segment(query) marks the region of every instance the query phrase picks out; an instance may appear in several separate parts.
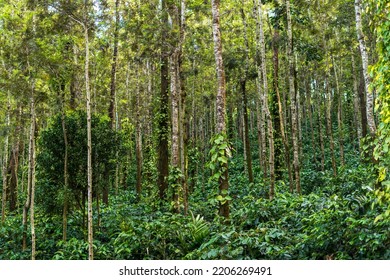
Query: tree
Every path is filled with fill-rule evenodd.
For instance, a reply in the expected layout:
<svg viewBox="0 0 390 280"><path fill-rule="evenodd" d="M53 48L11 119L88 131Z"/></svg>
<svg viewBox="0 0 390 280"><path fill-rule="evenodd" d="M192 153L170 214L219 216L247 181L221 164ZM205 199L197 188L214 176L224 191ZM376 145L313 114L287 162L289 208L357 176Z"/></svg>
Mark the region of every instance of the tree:
<svg viewBox="0 0 390 280"><path fill-rule="evenodd" d="M366 47L362 25L361 12L361 0L355 0L356 29L358 39L362 62L363 71L365 87L366 97L366 112L368 125L371 137L375 137L374 136L376 132L376 127L373 110L374 106L373 94L370 87L371 80L369 75L368 68L368 55Z"/></svg>
<svg viewBox="0 0 390 280"><path fill-rule="evenodd" d="M249 182L253 184L254 177L253 179L252 163L251 148L249 136L250 132L249 130L248 117L248 103L247 98L246 85L248 77L249 59L249 45L247 31L247 25L245 12L244 10L245 2L246 1L242 0L242 6L240 10L244 29L245 53L245 59L244 72L242 77L240 81L242 95L243 109L244 131L244 140L246 160Z"/></svg>
<svg viewBox="0 0 390 280"><path fill-rule="evenodd" d="M158 162L157 166L158 170L158 177L157 184L159 188L159 195L162 200L166 199L166 192L168 185L167 181L169 173L169 162L168 147L169 127L168 104L169 95L168 94L169 82L168 77L169 71L168 58L169 56L167 43L166 42L168 30L168 17L166 0L161 0L161 36L160 41L161 47L160 60L160 103L158 117Z"/></svg>
<svg viewBox="0 0 390 280"><path fill-rule="evenodd" d="M8 92L7 101L7 108L6 127L7 129L5 138L4 143L3 159L2 174L3 179L2 198L2 207L1 214L2 212L1 222L4 223L6 215L5 213L6 209L7 193L7 174L8 154L9 137L10 117L10 97Z"/></svg>
<svg viewBox="0 0 390 280"><path fill-rule="evenodd" d="M226 101L226 85L224 68L222 54L222 47L220 27L220 16L219 12L220 2L219 0L211 0L212 12L212 24L214 47L214 53L216 64L217 81L216 110L216 118L217 116L216 125L216 133L222 135L226 140L226 123L225 119ZM227 194L228 188L228 165L227 161L222 163L222 172L219 181L219 189L220 193L224 198ZM220 203L219 214L227 219L229 218L229 201L224 201L224 203ZM227 158L226 147L223 151L223 157Z"/></svg>
<svg viewBox="0 0 390 280"><path fill-rule="evenodd" d="M111 122L112 129L114 129L115 119L115 113L116 91L116 83L117 69L118 53L119 21L119 8L120 0L115 0L115 19L113 36L114 36L112 59L111 68L110 94L110 103L108 112Z"/></svg>
<svg viewBox="0 0 390 280"><path fill-rule="evenodd" d="M290 191L292 190L293 186L292 171L291 173L290 146L285 131L285 120L282 102L282 100L279 89L279 42L281 39L279 33L279 25L278 18L275 19L272 43L273 53L273 90L276 97L277 106L278 110L274 113L275 127L275 142L277 141L279 133L282 139L282 140L288 173ZM280 161L281 155L277 153L277 149L275 149L275 155L276 161ZM280 171L276 170L276 174L275 179L281 179Z"/></svg>
<svg viewBox="0 0 390 280"><path fill-rule="evenodd" d="M300 166L299 153L298 130L298 118L296 97L295 84L294 80L295 78L295 73L294 60L293 47L292 26L290 6L290 1L286 0L287 26L288 43L287 44L287 53L289 69L289 93L291 105L291 119L293 150L293 161L295 180L295 188L298 193L302 192L301 191L300 180Z"/></svg>
<svg viewBox="0 0 390 280"><path fill-rule="evenodd" d="M262 1L258 0L257 5L259 33L259 42L261 65L261 71L259 68L259 78L262 74L263 88L261 95L261 103L264 107L262 109L265 113L268 128L267 133L269 144L269 165L270 185L269 196L271 200L274 198L275 192L274 186L275 184L275 159L274 136L274 128L272 119L268 103L268 83L266 62L265 55L265 47L263 25L263 18Z"/></svg>
<svg viewBox="0 0 390 280"><path fill-rule="evenodd" d="M88 0L85 0L84 5L84 19L83 26L84 30L85 56L85 82L86 100L87 122L87 146L88 154L87 159L88 193L88 239L89 251L88 256L89 260L93 260L93 226L92 203L92 178L92 147L91 124L91 96L90 89L89 66L89 20L88 15L89 5L90 5Z"/></svg>

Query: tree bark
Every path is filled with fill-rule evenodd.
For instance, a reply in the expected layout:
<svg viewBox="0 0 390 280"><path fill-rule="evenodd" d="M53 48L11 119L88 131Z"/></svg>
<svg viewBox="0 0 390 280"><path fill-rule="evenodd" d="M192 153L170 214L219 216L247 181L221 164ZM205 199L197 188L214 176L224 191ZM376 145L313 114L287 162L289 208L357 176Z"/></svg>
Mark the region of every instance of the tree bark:
<svg viewBox="0 0 390 280"><path fill-rule="evenodd" d="M269 144L269 170L270 182L269 197L272 201L275 195L275 171L274 158L275 154L274 147L273 124L268 102L268 84L266 63L265 50L265 45L263 27L263 18L262 1L258 0L257 5L257 17L259 29L259 43L261 66L261 74L259 70L259 76L262 75L263 81L263 91L261 96L262 100L263 110L265 114L267 122L267 133Z"/></svg>
<svg viewBox="0 0 390 280"><path fill-rule="evenodd" d="M337 169L334 150L335 150L334 145L334 140L333 133L331 116L332 102L332 98L331 93L329 90L328 74L326 74L325 81L324 80L325 86L325 91L327 99L326 104L326 116L327 132L329 140L331 158L333 173L334 177L338 176L337 175Z"/></svg>
<svg viewBox="0 0 390 280"><path fill-rule="evenodd" d="M222 46L220 28L220 12L219 14L220 0L211 0L212 12L212 26L214 46L214 51L216 66L218 89L216 99L216 131L218 134L222 134L226 136L226 124L225 120L226 100L226 85L224 68L222 54ZM226 196L228 189L228 163L222 164L223 172L219 182L219 188L220 194L224 197ZM229 218L229 201L225 201L225 203L220 203L219 212L220 215L227 219ZM227 157L226 151L225 149L224 156Z"/></svg>
<svg viewBox="0 0 390 280"><path fill-rule="evenodd" d="M34 90L34 86L33 84L31 93L30 104L31 107L30 112L30 124L29 147L29 151L28 155L29 159L28 176L27 196L26 201L23 208L22 220L23 228L23 234L22 249L26 251L27 245L27 222L28 212L30 209L30 216L32 239L32 259L36 258L35 257L35 240L34 217L34 204L35 180L35 141L34 137L35 133L35 117Z"/></svg>
<svg viewBox="0 0 390 280"><path fill-rule="evenodd" d="M369 132L368 131L368 123L367 116L366 103L366 99L364 79L362 72L361 70L360 73L360 77L361 75L360 82L358 92L359 92L360 106L360 110L362 130L362 136L363 138L367 136Z"/></svg>
<svg viewBox="0 0 390 280"><path fill-rule="evenodd" d="M337 73L336 64L333 56L332 58L333 62L334 76L335 76L336 88L338 105L337 110L338 108L337 115L338 125L339 143L340 163L341 166L344 166L345 163L344 158L344 138L343 117L343 108L342 106L343 104L342 99L343 101L342 95L340 91L339 80Z"/></svg>
<svg viewBox="0 0 390 280"><path fill-rule="evenodd" d="M267 178L267 167L266 163L267 159L266 153L266 149L265 124L265 115L263 110L261 110L262 106L261 104L262 102L260 97L262 96L262 89L260 83L260 78L257 86L259 93L259 97L256 102L257 124L258 139L259 147L259 160L261 169L263 172L263 176Z"/></svg>
<svg viewBox="0 0 390 280"><path fill-rule="evenodd" d="M7 184L8 194L7 194L9 202L9 211L12 212L17 209L18 187L18 177L19 157L22 152L23 154L23 144L21 139L22 127L22 106L19 102L18 109L18 115L16 124L16 128L14 132L15 137L8 165L7 176Z"/></svg>
<svg viewBox="0 0 390 280"><path fill-rule="evenodd" d="M322 105L322 94L321 94L317 97L318 123L317 125L318 129L319 140L321 155L321 171L324 172L325 170L325 153L323 136L322 121L323 117L323 113L321 109ZM318 86L318 81L316 81L316 88L320 93L320 90Z"/></svg>
<svg viewBox="0 0 390 280"><path fill-rule="evenodd" d="M115 0L115 13L114 34L113 50L111 68L111 72L110 93L110 101L108 113L110 118L111 124L111 128L114 129L115 127L115 111L116 89L116 75L118 51L118 44L119 22L119 4L120 0Z"/></svg>
<svg viewBox="0 0 390 280"><path fill-rule="evenodd" d="M143 162L142 155L142 134L141 113L142 109L141 104L141 95L140 84L139 80L140 78L138 73L140 72L140 64L138 61L137 65L136 88L136 114L135 119L136 125L135 141L137 170L136 177L136 191L138 199L141 197L142 187L142 160Z"/></svg>
<svg viewBox="0 0 390 280"><path fill-rule="evenodd" d="M361 0L355 0L355 5L356 27L357 36L359 43L359 45L362 61L363 72L365 85L366 99L366 109L367 121L369 130L372 137L374 137L376 132L376 126L373 112L374 106L373 94L370 88L371 79L369 75L368 68L368 56L366 46L364 39L361 16Z"/></svg>
<svg viewBox="0 0 390 280"><path fill-rule="evenodd" d="M306 89L306 98L307 114L309 118L310 131L311 139L311 147L314 153L314 157L317 158L317 153L315 143L314 129L313 120L312 104L311 93L311 88L310 84L313 82L311 78L310 79L306 79L305 87Z"/></svg>
<svg viewBox="0 0 390 280"><path fill-rule="evenodd" d="M78 106L78 101L80 93L78 73L78 51L77 47L75 43L73 43L73 64L71 76L70 87L70 100L69 104L71 110L75 110Z"/></svg>
<svg viewBox="0 0 390 280"><path fill-rule="evenodd" d="M249 46L247 33L247 29L246 16L244 10L245 5L245 1L243 0L241 1L242 7L240 8L241 16L244 28L245 53L245 61L244 72L243 76L240 81L242 97L243 107L244 134L244 143L245 151L246 165L248 174L249 182L253 183L252 159L251 152L250 140L249 136L250 134L249 130L247 100L246 85L248 73L249 63Z"/></svg>
<svg viewBox="0 0 390 280"><path fill-rule="evenodd" d="M299 148L299 144L298 139L299 135L298 128L298 116L296 100L295 84L294 80L295 74L294 63L293 46L292 27L290 7L290 1L286 0L287 24L287 30L288 40L287 49L287 53L289 68L289 90L291 105L290 104L291 110L292 134L293 150L293 162L295 178L295 188L297 193L301 193L300 178L300 169Z"/></svg>
<svg viewBox="0 0 390 280"><path fill-rule="evenodd" d="M35 112L34 93L32 93L31 102L31 120L30 143L31 147L30 149L31 157L30 155L31 160L29 163L29 167L31 175L31 192L30 211L30 215L31 237L31 259L35 261L36 253L36 247L35 224L35 170L35 129L36 131L35 124Z"/></svg>
<svg viewBox="0 0 390 280"><path fill-rule="evenodd" d="M168 15L166 10L167 8L166 0L161 0L162 14L161 50L160 73L161 82L160 87L160 107L158 119L158 137L159 141L158 146L158 177L157 184L159 188L159 196L161 200L166 200L166 192L168 185L167 180L169 172L168 168L169 164L168 149L169 125L168 108L168 87L169 83L168 78L168 53L166 40L166 36L168 28Z"/></svg>
<svg viewBox="0 0 390 280"><path fill-rule="evenodd" d="M188 215L188 199L189 195L188 184L188 155L187 151L188 143L189 126L188 119L188 106L186 106L186 97L187 93L185 89L183 66L183 46L185 41L186 33L186 18L185 14L186 10L186 0L181 0L180 15L180 39L179 43L178 64L178 77L180 92L180 118L179 129L180 149L181 153L180 158L181 172L183 176L181 181L183 198L182 196L184 210L184 215Z"/></svg>
<svg viewBox="0 0 390 280"><path fill-rule="evenodd" d="M7 131L5 136L4 145L3 159L2 174L3 179L2 194L2 215L1 219L2 223L4 223L6 214L5 216L7 197L7 189L8 185L7 174L7 167L9 154L8 149L9 143L9 138L10 118L10 95L8 92L7 103L7 110L6 125Z"/></svg>
<svg viewBox="0 0 390 280"><path fill-rule="evenodd" d="M173 46L173 50L171 54L170 61L170 74L171 80L170 84L171 92L171 107L172 147L171 160L172 168L178 170L180 166L181 160L180 141L181 143L179 125L180 121L180 94L178 66L179 52L179 44L180 38L175 38L175 43ZM180 179L175 177L175 182L173 182L173 200L175 212L178 213L180 212ZM174 4L170 6L172 25L172 29L175 30L180 29L179 14L178 7Z"/></svg>
<svg viewBox="0 0 390 280"><path fill-rule="evenodd" d="M93 178L92 169L92 147L91 124L91 99L89 71L89 37L88 32L89 28L88 23L88 7L89 5L88 0L85 0L85 16L84 29L85 51L85 81L86 99L87 121L87 144L88 154L87 161L88 183L88 219L88 256L89 260L93 260L94 256L93 249L93 227L92 202L93 197L92 196L92 182Z"/></svg>
<svg viewBox="0 0 390 280"><path fill-rule="evenodd" d="M293 184L293 180L291 168L290 149L288 140L285 133L284 120L284 116L282 102L279 90L279 60L278 55L279 51L278 42L279 38L279 34L276 28L274 32L273 45L273 59L274 69L273 78L274 78L273 82L274 90L277 98L278 114L278 118L275 120L280 122L278 127L275 122L275 129L278 129L281 136L286 160L286 164L288 172L289 182L289 188L292 192Z"/></svg>
<svg viewBox="0 0 390 280"><path fill-rule="evenodd" d="M354 120L354 124L356 128L356 134L358 142L359 148L361 148L360 145L361 145L360 141L362 137L361 113L360 109L360 104L358 88L357 74L355 62L355 58L353 50L351 50L351 60L352 66L353 86L353 97L354 115L353 113Z"/></svg>

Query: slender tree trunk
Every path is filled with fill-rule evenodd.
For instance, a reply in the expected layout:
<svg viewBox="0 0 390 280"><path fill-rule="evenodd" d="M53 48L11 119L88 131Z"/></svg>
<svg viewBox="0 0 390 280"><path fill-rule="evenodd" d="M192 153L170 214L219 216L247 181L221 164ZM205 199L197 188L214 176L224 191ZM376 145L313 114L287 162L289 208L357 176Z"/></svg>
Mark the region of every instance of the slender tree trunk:
<svg viewBox="0 0 390 280"><path fill-rule="evenodd" d="M119 4L120 0L115 0L115 13L114 34L114 41L111 68L111 72L110 93L110 103L108 112L111 122L111 128L114 129L115 127L115 111L116 89L116 75L118 51L118 44L119 22Z"/></svg>
<svg viewBox="0 0 390 280"><path fill-rule="evenodd" d="M325 83L325 92L327 97L326 108L326 116L327 132L329 139L330 150L331 156L332 165L333 173L336 178L337 175L337 169L334 150L335 150L334 145L334 140L333 133L331 116L332 102L332 98L331 93L329 90L328 74L326 74Z"/></svg>
<svg viewBox="0 0 390 280"><path fill-rule="evenodd" d="M299 138L298 125L298 116L296 100L296 96L294 79L295 75L294 63L293 46L292 27L290 7L290 1L286 0L287 24L287 30L288 40L287 49L287 53L289 68L289 88L291 107L292 136L293 148L293 162L295 178L295 188L297 193L301 193L300 178L300 168L299 149L298 136Z"/></svg>
<svg viewBox="0 0 390 280"><path fill-rule="evenodd" d="M257 85L259 93L259 97L256 110L257 110L257 120L258 132L259 152L259 156L261 168L263 172L263 177L266 178L267 176L268 171L267 164L267 156L266 133L266 117L265 110L263 110L264 106L262 97L264 93L263 94L262 79L262 74L261 70L260 65L257 65L257 70L259 79Z"/></svg>
<svg viewBox="0 0 390 280"><path fill-rule="evenodd" d="M325 153L323 136L322 121L323 117L322 106L322 94L320 94L317 98L318 122L317 126L318 128L319 141L321 154L321 171L324 172L325 170ZM320 92L321 89L318 88L317 81L316 83L316 87L318 92Z"/></svg>
<svg viewBox="0 0 390 280"><path fill-rule="evenodd" d="M360 73L361 78L360 79L360 83L358 91L359 92L360 106L361 117L362 131L362 136L363 138L367 136L369 132L368 131L368 122L367 118L366 101L365 87L364 83L364 79L362 76L362 70Z"/></svg>
<svg viewBox="0 0 390 280"><path fill-rule="evenodd" d="M274 126L274 132L273 132L275 152L275 181L282 180L283 170L283 147L282 149L283 141L281 132L280 121L280 116L278 108L277 100L279 92L278 70L278 45L279 35L277 30L275 29L273 33L272 43L273 55L272 62L273 60L273 75L271 95L270 102L270 108L272 119ZM272 29L269 23L270 31Z"/></svg>
<svg viewBox="0 0 390 280"><path fill-rule="evenodd" d="M355 5L356 27L357 36L359 43L359 45L362 61L363 72L365 85L366 99L366 109L367 121L369 130L372 137L374 137L376 132L376 128L374 116L373 112L374 106L373 94L370 88L370 83L371 81L368 70L368 56L363 32L361 16L361 0L355 0Z"/></svg>
<svg viewBox="0 0 390 280"><path fill-rule="evenodd" d="M279 35L277 28L274 32L273 47L273 57L274 71L273 75L274 81L274 89L277 99L278 110L279 132L281 136L286 160L286 165L288 170L289 184L290 191L294 190L293 189L293 180L291 168L290 149L288 140L285 133L284 120L284 116L282 102L279 90L279 59L278 57L279 49L278 45ZM276 129L276 122L275 127Z"/></svg>
<svg viewBox="0 0 390 280"><path fill-rule="evenodd" d="M184 163L185 159L184 143L183 124L185 114L184 110L182 97L185 97L185 93L181 92L184 87L182 79L184 78L183 74L181 71L181 66L182 46L184 42L184 32L183 28L184 20L184 13L185 3L181 1L175 5L175 4L170 7L171 12L172 26L174 30L179 30L177 42L173 47L173 51L171 55L170 74L171 72L171 90L172 120L172 167L180 171L182 176L181 178L176 178L174 185L174 190L173 199L175 206L175 212L179 214L181 207L181 200L184 200L185 192L182 185L185 185Z"/></svg>
<svg viewBox="0 0 390 280"><path fill-rule="evenodd" d="M21 124L22 114L22 110L21 105L19 105L18 112L18 117L17 126L15 132L16 139L15 139L10 157L7 177L8 181L7 187L9 191L8 193L9 199L9 211L12 212L17 209L18 185L18 174L19 160L19 156L21 152L22 143L21 136L22 128Z"/></svg>
<svg viewBox="0 0 390 280"><path fill-rule="evenodd" d="M143 162L142 155L142 134L141 129L142 131L141 118L141 113L142 109L141 104L141 95L140 84L139 80L140 78L138 74L140 71L140 66L138 62L137 64L136 89L136 114L135 118L136 126L135 141L137 169L136 178L136 191L138 199L140 198L142 190L142 160Z"/></svg>
<svg viewBox="0 0 390 280"><path fill-rule="evenodd" d="M267 135L269 143L269 168L270 182L269 197L272 201L275 195L275 187L274 189L275 181L275 171L274 158L275 154L274 147L273 124L271 114L269 109L268 100L268 84L266 64L265 53L265 45L263 27L263 18L262 1L258 0L257 5L257 17L259 29L259 43L261 66L261 73L263 80L263 93L261 97L262 99L263 110L264 110L267 122Z"/></svg>
<svg viewBox="0 0 390 280"><path fill-rule="evenodd" d="M298 64L296 63L298 60L298 55L295 51L294 68L294 85L296 97L296 104L297 122L298 140L299 158L301 162L303 159L303 154L302 147L301 142L302 144L302 121L301 123L302 117L301 94L301 92L298 83L299 79L298 78Z"/></svg>
<svg viewBox="0 0 390 280"><path fill-rule="evenodd" d="M265 144L264 121L263 114L261 109L261 101L260 96L262 95L262 91L261 86L259 81L258 86L259 93L260 97L256 99L256 105L257 125L257 129L258 135L257 133L258 138L259 150L259 159L261 170L263 171L263 175L265 178L267 174L266 163L266 142Z"/></svg>
<svg viewBox="0 0 390 280"><path fill-rule="evenodd" d="M5 220L5 216L7 197L7 189L8 183L7 176L8 152L8 148L9 144L8 143L9 138L10 118L10 111L11 107L10 100L10 95L8 91L7 104L7 110L6 125L7 131L5 137L4 143L4 147L2 173L3 180L2 195L2 215L1 220L3 224Z"/></svg>
<svg viewBox="0 0 390 280"><path fill-rule="evenodd" d="M337 97L338 105L337 117L338 123L339 144L340 162L340 166L344 166L345 163L344 158L344 137L343 118L343 111L342 104L343 106L342 99L342 95L340 91L339 81L337 73L336 64L334 58L332 56L336 86Z"/></svg>
<svg viewBox="0 0 390 280"><path fill-rule="evenodd" d="M182 69L183 61L183 47L185 39L186 33L186 19L185 15L186 9L186 0L181 0L180 17L180 38L179 45L178 62L179 84L181 97L180 99L181 103L180 110L180 135L181 167L181 171L183 175L181 183L183 191L183 197L184 215L188 215L188 198L189 194L188 185L188 155L187 151L188 143L189 126L188 119L188 108L186 105L186 92L184 84L184 73Z"/></svg>
<svg viewBox="0 0 390 280"><path fill-rule="evenodd" d="M360 104L358 88L357 74L355 62L355 57L352 50L351 51L351 56L353 83L353 95L354 115L353 113L354 119L354 124L356 127L356 133L359 146L361 145L360 140L362 136L361 113L359 107L360 109Z"/></svg>
<svg viewBox="0 0 390 280"><path fill-rule="evenodd" d="M218 134L226 135L226 124L225 120L226 100L226 85L224 68L222 54L222 46L220 28L220 16L219 12L220 0L211 0L212 12L212 24L214 47L214 52L216 63L216 67L218 86L218 90L216 98L216 114L217 122L216 130ZM220 178L219 187L220 194L224 197L227 195L228 187L228 164L222 164L223 172ZM220 215L228 219L229 217L229 201L225 201L225 203L221 203L219 211ZM225 149L224 156L227 157L226 151Z"/></svg>
<svg viewBox="0 0 390 280"><path fill-rule="evenodd" d="M252 159L251 152L249 133L248 115L246 87L247 78L248 74L249 62L249 46L247 34L247 26L245 12L244 13L245 1L243 0L241 1L242 6L240 10L243 24L244 28L245 54L245 65L244 74L240 82L241 86L242 99L243 103L243 108L244 134L245 137L244 142L245 151L246 165L248 174L249 182L253 183Z"/></svg>
<svg viewBox="0 0 390 280"><path fill-rule="evenodd" d="M31 250L31 259L35 261L36 253L36 246L35 223L35 218L34 220L35 214L35 109L34 98L32 95L31 101L32 99L31 110L31 128L30 143L32 146L30 150L31 150L32 155L30 156L31 158L31 162L29 163L30 167L29 167L31 174L31 192L30 213L30 217L31 237L31 241L32 245Z"/></svg>
<svg viewBox="0 0 390 280"><path fill-rule="evenodd" d="M171 84L170 82L171 90L171 102L172 108L171 112L172 118L172 146L171 164L174 169L178 169L181 161L180 156L180 133L179 129L180 115L180 93L178 83L179 85L178 62L178 46L175 46L171 56L170 67ZM179 200L180 196L179 183L181 179L177 178L176 182L173 182L174 187L173 194L173 199L175 207L175 212L178 213L180 212L180 202ZM174 28L179 25L178 20L178 14L177 7L173 7L173 15L171 15L172 20Z"/></svg>
<svg viewBox="0 0 390 280"><path fill-rule="evenodd" d="M27 222L28 212L30 209L30 216L32 239L32 259L36 258L35 257L35 240L34 217L34 204L33 200L34 198L35 184L34 179L35 181L35 142L34 138L35 130L35 117L34 90L34 86L32 86L31 100L30 107L31 105L30 116L30 125L29 148L29 158L28 179L27 196L26 201L23 208L22 222L23 226L23 240L22 249L26 251L27 245Z"/></svg>
<svg viewBox="0 0 390 280"><path fill-rule="evenodd" d="M166 36L168 28L168 17L166 0L161 0L162 14L162 25L161 50L160 73L161 77L160 92L160 106L158 120L158 137L159 141L158 146L158 179L157 184L159 188L159 195L161 200L166 200L166 192L168 184L167 180L169 172L168 168L169 164L168 151L168 139L169 135L168 130L169 125L168 108L168 88L169 84L168 77L169 68L168 61L168 53L166 41Z"/></svg>
<svg viewBox="0 0 390 280"><path fill-rule="evenodd" d="M108 113L110 118L111 124L111 129L117 131L118 129L118 122L117 118L118 114L116 106L116 77L117 69L118 51L119 19L119 8L120 0L115 0L115 15L114 38L114 42L111 69L110 95L110 103ZM116 161L115 176L115 193L118 194L119 182L119 170L118 149L116 149L116 153L115 157ZM107 189L108 192L108 188Z"/></svg>
<svg viewBox="0 0 390 280"><path fill-rule="evenodd" d="M87 116L87 142L88 154L87 161L88 183L88 219L88 249L89 247L88 254L89 260L93 260L94 256L93 249L93 226L92 203L93 196L92 189L92 147L91 124L91 99L89 71L89 40L88 29L89 31L88 22L88 7L89 5L88 0L85 0L85 16L84 29L85 51L85 81Z"/></svg>
<svg viewBox="0 0 390 280"><path fill-rule="evenodd" d="M309 119L310 130L311 140L311 146L314 153L314 157L316 158L317 157L317 153L315 143L314 129L313 120L312 105L311 92L311 88L310 83L312 83L311 79L307 79L306 82L305 86L306 88L306 96L307 112Z"/></svg>
<svg viewBox="0 0 390 280"><path fill-rule="evenodd" d="M76 44L73 44L73 64L74 64L72 69L70 85L70 109L75 111L78 105L79 91L79 85L77 65L79 65L78 62L78 50Z"/></svg>

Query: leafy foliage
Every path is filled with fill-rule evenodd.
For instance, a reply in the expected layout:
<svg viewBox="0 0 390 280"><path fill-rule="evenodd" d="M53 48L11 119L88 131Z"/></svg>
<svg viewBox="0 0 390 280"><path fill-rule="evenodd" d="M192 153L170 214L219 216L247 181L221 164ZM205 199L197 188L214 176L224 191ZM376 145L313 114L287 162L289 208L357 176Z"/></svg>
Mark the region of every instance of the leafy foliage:
<svg viewBox="0 0 390 280"><path fill-rule="evenodd" d="M39 141L39 153L37 158L38 170L39 170L37 188L38 191L37 196L38 203L44 205L49 212L60 212L65 195L70 196L70 192L80 205L86 193L87 179L87 169L86 160L87 156L86 131L86 114L82 111L67 113L64 120L67 132L68 148L68 161L69 193L65 194L63 190L64 178L64 162L65 146L61 115L54 117L51 124L46 130L42 132ZM92 127L93 173L105 175L103 176L95 176L95 180L94 185L101 186L110 183L107 175L114 172L115 168L115 157L116 147L120 147L120 135L115 133L109 126L109 119L104 117L92 116Z"/></svg>

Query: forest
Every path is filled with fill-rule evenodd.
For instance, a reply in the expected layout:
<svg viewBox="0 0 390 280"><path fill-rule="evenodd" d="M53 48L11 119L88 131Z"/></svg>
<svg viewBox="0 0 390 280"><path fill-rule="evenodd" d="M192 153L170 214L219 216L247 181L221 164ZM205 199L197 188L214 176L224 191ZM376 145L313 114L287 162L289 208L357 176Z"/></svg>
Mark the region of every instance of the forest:
<svg viewBox="0 0 390 280"><path fill-rule="evenodd" d="M390 260L390 2L386 0L49 0L0 0L0 137L1 193L0 260L268 260Z"/></svg>

